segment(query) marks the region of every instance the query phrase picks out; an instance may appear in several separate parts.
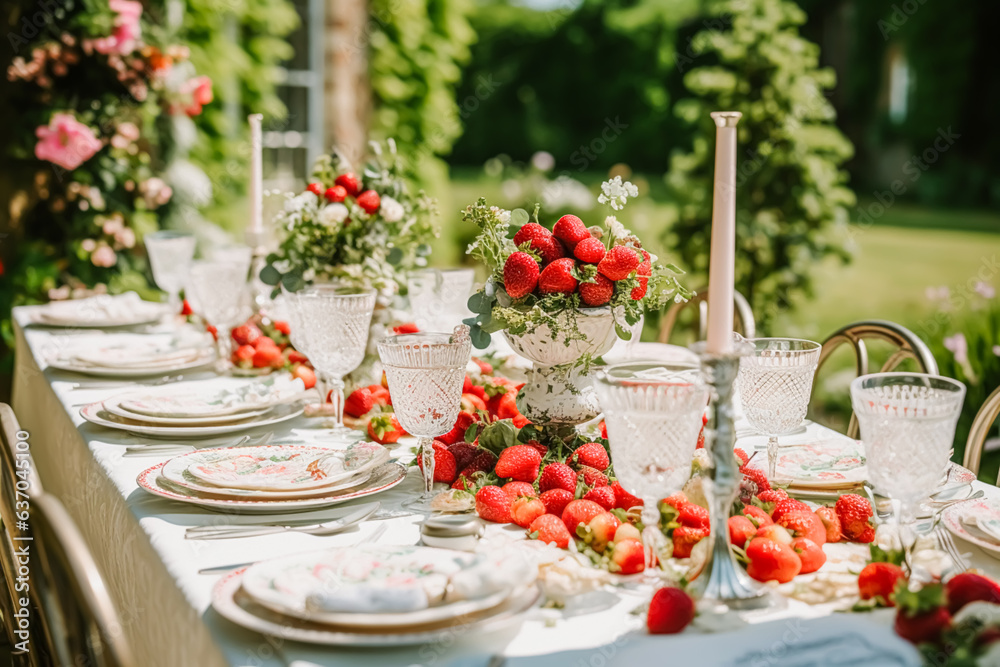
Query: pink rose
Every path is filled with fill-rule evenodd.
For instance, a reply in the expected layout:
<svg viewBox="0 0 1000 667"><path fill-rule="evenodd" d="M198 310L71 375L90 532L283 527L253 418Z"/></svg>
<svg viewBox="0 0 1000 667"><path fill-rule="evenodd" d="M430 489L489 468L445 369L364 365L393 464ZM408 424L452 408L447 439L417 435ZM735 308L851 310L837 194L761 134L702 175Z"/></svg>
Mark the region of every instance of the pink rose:
<svg viewBox="0 0 1000 667"><path fill-rule="evenodd" d="M133 0L109 0L109 7L118 14L114 21L115 29L110 36L93 40L93 48L104 55L112 54L127 55L133 52L138 45L141 35L140 17L142 13L142 4Z"/></svg>
<svg viewBox="0 0 1000 667"><path fill-rule="evenodd" d="M80 122L71 113L55 113L47 126L41 126L36 129L36 136L40 139L35 148L35 154L38 159L51 162L69 170L75 169L94 155L103 146L90 127Z"/></svg>
<svg viewBox="0 0 1000 667"><path fill-rule="evenodd" d="M187 115L192 117L201 114L203 106L208 104L213 100L212 81L208 76L198 76L185 81L180 87L179 92L183 95L191 95L191 103L183 109Z"/></svg>
<svg viewBox="0 0 1000 667"><path fill-rule="evenodd" d="M107 268L114 266L117 261L117 255L113 249L110 246L101 244L91 255L91 261L95 266Z"/></svg>

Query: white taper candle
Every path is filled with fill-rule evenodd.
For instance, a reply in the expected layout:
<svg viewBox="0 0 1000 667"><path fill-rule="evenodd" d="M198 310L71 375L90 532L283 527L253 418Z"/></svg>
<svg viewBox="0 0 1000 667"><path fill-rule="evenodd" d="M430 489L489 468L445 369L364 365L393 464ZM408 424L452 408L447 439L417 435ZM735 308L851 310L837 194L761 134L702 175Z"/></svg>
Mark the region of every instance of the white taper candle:
<svg viewBox="0 0 1000 667"><path fill-rule="evenodd" d="M251 147L250 166L250 184L249 188L250 208L250 218L247 233L257 236L263 233L262 206L263 193L262 188L262 114L249 114L248 119L250 126L250 143Z"/></svg>
<svg viewBox="0 0 1000 667"><path fill-rule="evenodd" d="M734 320L735 261L736 222L735 215L737 134L736 126L743 114L737 112L713 112L711 115L717 127L710 259L709 266L707 348L708 353L723 354L731 351Z"/></svg>

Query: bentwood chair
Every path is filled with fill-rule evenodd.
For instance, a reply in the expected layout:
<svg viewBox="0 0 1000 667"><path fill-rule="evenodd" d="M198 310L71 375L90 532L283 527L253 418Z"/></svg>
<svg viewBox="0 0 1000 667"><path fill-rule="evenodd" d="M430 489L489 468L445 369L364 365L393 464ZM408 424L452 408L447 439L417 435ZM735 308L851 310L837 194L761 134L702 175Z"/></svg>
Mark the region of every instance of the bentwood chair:
<svg viewBox="0 0 1000 667"><path fill-rule="evenodd" d="M84 538L60 501L50 494L43 493L32 499L31 523L35 538L35 557L32 567L32 583L42 591L42 613L53 632L49 648L54 664L63 665L83 664L98 667L132 667L136 665L133 652L124 636L122 623Z"/></svg>
<svg viewBox="0 0 1000 667"><path fill-rule="evenodd" d="M707 338L708 289L704 288L695 293L693 297L686 302L672 304L664 315L657 341L661 343L668 343L682 311L690 307L698 308L695 322L697 327L697 340L703 340ZM741 293L735 291L734 298L734 326L737 332L746 338L754 338L756 334L755 319L748 301Z"/></svg>
<svg viewBox="0 0 1000 667"><path fill-rule="evenodd" d="M1000 415L1000 386L991 393L977 413L972 424L966 444L963 462L963 466L978 474L981 463L981 459L986 440L991 427ZM1000 476L997 483L1000 484Z"/></svg>
<svg viewBox="0 0 1000 667"><path fill-rule="evenodd" d="M870 359L865 341L878 340L887 342L897 348L877 372L890 372L897 368L904 360L910 359L915 362L920 372L935 375L939 374L937 363L926 344L914 333L905 327L889 321L879 320L868 320L852 323L840 329L826 339L822 346L817 372L836 349L845 344L849 345L854 349L857 375L864 375L873 372L870 368ZM859 428L856 417L853 412L847 432L849 437L858 438Z"/></svg>

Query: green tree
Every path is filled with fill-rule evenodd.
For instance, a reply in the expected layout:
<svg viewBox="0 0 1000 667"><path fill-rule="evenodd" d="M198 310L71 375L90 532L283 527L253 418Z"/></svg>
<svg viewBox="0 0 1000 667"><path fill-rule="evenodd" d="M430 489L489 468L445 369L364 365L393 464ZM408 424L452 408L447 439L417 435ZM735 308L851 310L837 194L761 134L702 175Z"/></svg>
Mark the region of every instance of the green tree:
<svg viewBox="0 0 1000 667"><path fill-rule="evenodd" d="M800 36L798 28L806 19L800 7L787 0L722 0L710 3L708 28L694 36L692 69L684 76L684 84L693 96L677 103L674 113L696 126L691 152L673 154L666 182L673 195L675 217L668 233L668 245L676 247L686 269L707 273L714 167L714 124L709 115L713 110L737 110L744 115L738 127L739 145L737 175L737 288L748 297L765 332L776 314L811 292L813 268L829 255L848 261L847 239L848 209L856 201L841 165L854 154L851 142L834 126L835 112L824 93L836 84L833 71L819 68L819 47Z"/></svg>

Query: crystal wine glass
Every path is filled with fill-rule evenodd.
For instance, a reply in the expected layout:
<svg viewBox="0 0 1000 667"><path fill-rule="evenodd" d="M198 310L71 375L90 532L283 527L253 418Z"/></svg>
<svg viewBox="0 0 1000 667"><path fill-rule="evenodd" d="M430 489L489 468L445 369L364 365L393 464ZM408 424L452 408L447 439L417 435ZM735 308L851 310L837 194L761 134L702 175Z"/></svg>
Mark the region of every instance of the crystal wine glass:
<svg viewBox="0 0 1000 667"><path fill-rule="evenodd" d="M645 526L642 535L646 556L646 569L651 577L656 558L666 541L659 527L658 500L681 489L691 476L691 465L709 396L696 362L678 362L636 361L609 366L598 376L595 387L607 427L611 456L618 481L631 493L643 499L642 521Z"/></svg>
<svg viewBox="0 0 1000 667"><path fill-rule="evenodd" d="M852 407L857 417L865 449L870 480L878 493L899 501L901 511L897 517L901 526L912 525L922 501L938 483L949 462L957 421L960 415L966 391L965 384L948 378L924 374L895 372L871 374L858 377L851 384Z"/></svg>
<svg viewBox="0 0 1000 667"><path fill-rule="evenodd" d="M425 269L411 272L407 280L407 287L411 309L415 322L421 330L438 331L447 331L469 316L467 301L474 285L474 269Z"/></svg>
<svg viewBox="0 0 1000 667"><path fill-rule="evenodd" d="M378 342L378 350L387 378L396 416L405 431L418 437L418 451L423 469L424 491L420 497L404 504L408 509L429 514L431 510L430 503L433 497L434 467L433 439L446 433L455 425L460 407L462 387L471 353L471 342L468 326L458 325L452 334L442 333L419 333L390 336Z"/></svg>
<svg viewBox="0 0 1000 667"><path fill-rule="evenodd" d="M745 340L754 347L753 353L742 358L737 382L744 414L751 426L768 437L767 445L768 477L775 478L778 451L778 436L790 434L800 427L806 416L813 380L820 356L821 344L812 341L787 338L758 338Z"/></svg>
<svg viewBox="0 0 1000 667"><path fill-rule="evenodd" d="M146 234L143 238L155 282L160 289L167 293L172 314L180 313L180 299L179 294L187 278L195 252L196 240L193 234L182 232L165 230Z"/></svg>
<svg viewBox="0 0 1000 667"><path fill-rule="evenodd" d="M207 322L216 328L217 370L224 372L231 368L231 328L239 324L246 315L246 303L245 299L250 260L249 248L243 257L232 254L221 260L202 260L191 263L188 278L188 286L198 305L198 309Z"/></svg>
<svg viewBox="0 0 1000 667"><path fill-rule="evenodd" d="M338 440L352 440L354 432L343 424L345 376L359 366L364 359L370 326L377 295L375 289L334 283L311 286L297 292L282 290L289 305L291 340L296 349L306 355L316 371L321 405L325 404L326 395L331 392L334 411L333 424L323 424L330 426Z"/></svg>

